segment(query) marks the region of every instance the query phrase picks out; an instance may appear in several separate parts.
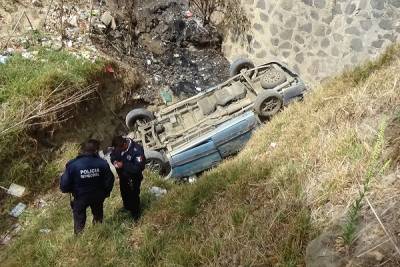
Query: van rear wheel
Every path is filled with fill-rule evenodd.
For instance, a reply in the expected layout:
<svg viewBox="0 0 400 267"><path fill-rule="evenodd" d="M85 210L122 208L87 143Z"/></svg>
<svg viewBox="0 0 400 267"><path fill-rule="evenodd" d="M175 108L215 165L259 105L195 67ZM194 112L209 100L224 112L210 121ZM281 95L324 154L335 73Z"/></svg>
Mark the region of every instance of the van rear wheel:
<svg viewBox="0 0 400 267"><path fill-rule="evenodd" d="M281 109L283 105L283 101L282 97L278 92L271 90L270 91L266 91L258 95L254 103L253 110L260 116L266 118L271 117L277 113Z"/></svg>
<svg viewBox="0 0 400 267"><path fill-rule="evenodd" d="M170 170L170 165L163 155L163 154L157 151L151 150L145 150L146 164L146 168L153 172L157 173L162 176L165 176Z"/></svg>

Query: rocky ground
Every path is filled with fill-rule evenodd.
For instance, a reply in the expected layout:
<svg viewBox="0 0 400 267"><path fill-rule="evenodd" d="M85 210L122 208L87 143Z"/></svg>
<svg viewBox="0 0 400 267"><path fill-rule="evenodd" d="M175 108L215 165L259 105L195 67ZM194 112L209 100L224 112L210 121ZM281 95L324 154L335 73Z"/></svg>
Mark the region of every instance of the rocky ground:
<svg viewBox="0 0 400 267"><path fill-rule="evenodd" d="M202 21L189 9L187 1L183 0L170 1L160 0L144 1L140 0L131 2L114 0L104 1L95 1L91 4L86 1L63 1L50 1L40 0L19 2L3 0L0 3L0 19L5 27L0 28L0 33L4 54L11 54L17 51L27 52L33 46L38 44L55 49L65 48L78 56L94 60L101 54L126 66L137 69L137 74L142 76L143 84L132 97L153 103L158 102L160 91L169 91L179 98L191 96L209 87L225 80L228 76L229 63L221 53L222 36L215 27L203 25Z"/></svg>
<svg viewBox="0 0 400 267"><path fill-rule="evenodd" d="M212 26L203 26L202 22L190 12L186 1L143 1L135 6L120 5L117 1L111 1L106 6L110 13L114 15L108 28L104 29L96 28L92 38L98 48L109 55L113 55L130 64L140 66L145 77L145 85L139 92L146 98L150 98L161 90L169 89L176 95L182 97L191 96L208 87L222 81L228 77L228 62L220 52L222 40L222 36Z"/></svg>

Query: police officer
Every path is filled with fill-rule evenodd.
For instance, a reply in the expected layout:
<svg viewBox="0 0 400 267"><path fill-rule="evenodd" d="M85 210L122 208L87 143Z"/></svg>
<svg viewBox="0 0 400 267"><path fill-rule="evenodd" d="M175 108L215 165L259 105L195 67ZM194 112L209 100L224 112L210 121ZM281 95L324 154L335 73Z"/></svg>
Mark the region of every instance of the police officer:
<svg viewBox="0 0 400 267"><path fill-rule="evenodd" d="M111 154L111 161L116 168L118 174L120 179L120 190L124 209L130 212L134 219L137 220L140 216L140 188L143 177L142 173L145 167L145 157L143 147L132 140L132 139L119 136L114 137L112 142L113 150Z"/></svg>
<svg viewBox="0 0 400 267"><path fill-rule="evenodd" d="M102 223L103 217L103 201L109 196L114 184L114 176L107 162L99 157L98 152L100 143L96 140L90 139L82 147L82 152L74 159L68 162L65 170L60 180L60 188L63 193L72 193L74 199L71 203L71 207L73 211L74 227L75 234L79 234L84 229L86 221L86 211L87 207L90 207L93 215L93 224L98 223Z"/></svg>

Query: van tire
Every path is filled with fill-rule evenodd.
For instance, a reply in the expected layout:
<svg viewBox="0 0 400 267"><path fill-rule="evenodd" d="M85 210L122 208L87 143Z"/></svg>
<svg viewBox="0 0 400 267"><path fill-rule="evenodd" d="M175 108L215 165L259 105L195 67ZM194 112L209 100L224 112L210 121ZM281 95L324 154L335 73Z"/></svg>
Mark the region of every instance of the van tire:
<svg viewBox="0 0 400 267"><path fill-rule="evenodd" d="M143 108L138 108L130 111L126 116L126 126L130 129L134 129L138 121L143 122L141 123L146 123L155 119L154 114L151 112Z"/></svg>
<svg viewBox="0 0 400 267"><path fill-rule="evenodd" d="M275 69L270 69L265 72L261 78L261 79L260 83L263 89L272 89L281 84L287 81L287 77L284 74L284 73Z"/></svg>
<svg viewBox="0 0 400 267"><path fill-rule="evenodd" d="M281 95L277 92L273 90L268 90L258 95L254 103L253 110L254 108L255 113L262 117L267 118L271 117L277 113L278 112L279 112L283 105L283 99Z"/></svg>
<svg viewBox="0 0 400 267"><path fill-rule="evenodd" d="M243 69L253 69L255 66L250 60L242 58L240 58L236 60L231 64L229 72L230 72L230 77L233 77L239 74L240 74ZM248 76L252 76L251 74Z"/></svg>
<svg viewBox="0 0 400 267"><path fill-rule="evenodd" d="M146 168L157 173L162 176L164 176L168 174L170 170L170 165L161 152L153 150L145 150L146 166Z"/></svg>

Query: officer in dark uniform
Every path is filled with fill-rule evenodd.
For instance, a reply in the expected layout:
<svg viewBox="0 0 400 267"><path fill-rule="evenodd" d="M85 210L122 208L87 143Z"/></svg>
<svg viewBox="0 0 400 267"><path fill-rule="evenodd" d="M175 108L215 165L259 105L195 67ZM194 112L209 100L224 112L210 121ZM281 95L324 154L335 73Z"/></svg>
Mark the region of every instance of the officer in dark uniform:
<svg viewBox="0 0 400 267"><path fill-rule="evenodd" d="M76 235L84 229L86 220L86 211L87 207L90 207L93 215L93 223L102 223L103 217L103 205L105 198L109 197L113 187L114 181L114 176L107 162L99 157L98 152L100 143L96 140L90 139L82 147L82 151L80 155L67 163L65 171L61 177L60 182L60 188L63 193L72 193L74 199L71 203L74 221L74 231Z"/></svg>
<svg viewBox="0 0 400 267"><path fill-rule="evenodd" d="M135 142L131 139L120 136L115 136L112 143L113 149L111 156L111 161L116 168L118 174L120 179L120 190L124 209L130 212L136 221L140 216L140 188L143 177L142 173L145 168L145 157L143 147Z"/></svg>

